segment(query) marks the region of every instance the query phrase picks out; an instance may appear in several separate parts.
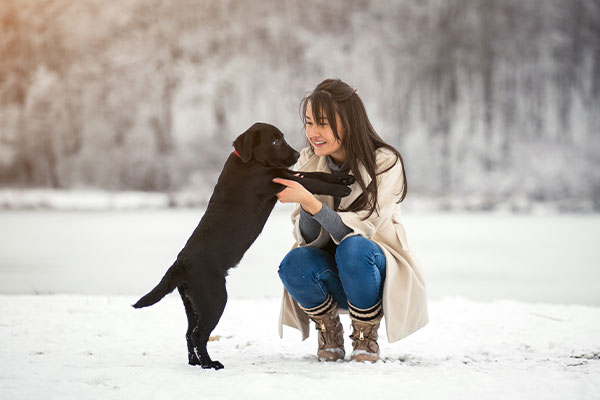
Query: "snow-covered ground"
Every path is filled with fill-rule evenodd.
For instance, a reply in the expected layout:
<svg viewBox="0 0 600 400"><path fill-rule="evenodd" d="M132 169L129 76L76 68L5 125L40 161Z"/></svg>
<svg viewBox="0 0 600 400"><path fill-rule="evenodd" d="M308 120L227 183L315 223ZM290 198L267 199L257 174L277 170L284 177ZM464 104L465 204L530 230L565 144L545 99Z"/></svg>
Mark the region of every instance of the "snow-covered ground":
<svg viewBox="0 0 600 400"><path fill-rule="evenodd" d="M314 333L306 342L300 342L298 332L286 328L283 341L278 338L276 327L279 299L232 299L214 333L221 338L209 344L209 353L225 365L225 369L217 371L188 366L184 335L186 321L179 299L171 296L149 309L135 310L128 306L134 297L120 296L41 295L37 296L0 296L2 315L0 319L0 398L5 399L280 399L341 398L398 399L597 399L600 393L600 310L596 307L548 305L509 301L481 302L452 299L431 302L431 324L412 336L392 345L381 339L382 362L364 365L352 362L320 363L315 358L316 340ZM348 316L341 317L348 333Z"/></svg>
<svg viewBox="0 0 600 400"><path fill-rule="evenodd" d="M407 398L598 399L600 395L600 264L598 259L600 216L596 215L410 214L403 218L410 242L423 265L430 292L430 325L406 339L391 345L381 339L383 360L371 366L347 362L320 363L315 359L316 335L301 343L299 332L286 328L283 341L276 336L281 286L276 273L278 263L291 244L288 208L279 205L256 243L228 279L229 304L214 334L221 338L209 344L210 354L225 365L224 371L206 371L186 365L184 310L175 294L149 309L135 310L128 306L157 283L201 217L202 210L149 209L138 211L0 211L0 367L0 399L95 399L99 398L156 399L187 397L227 399L250 398ZM342 316L348 337L349 317Z"/></svg>

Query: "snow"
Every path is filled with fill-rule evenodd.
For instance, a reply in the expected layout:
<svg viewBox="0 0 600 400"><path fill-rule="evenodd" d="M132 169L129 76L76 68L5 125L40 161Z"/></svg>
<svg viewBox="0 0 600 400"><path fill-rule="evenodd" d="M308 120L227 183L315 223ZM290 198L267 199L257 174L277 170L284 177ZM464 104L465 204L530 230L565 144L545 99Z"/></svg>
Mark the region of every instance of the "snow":
<svg viewBox="0 0 600 400"><path fill-rule="evenodd" d="M198 182L188 188L171 192L131 191L110 191L98 189L58 189L38 188L34 189L0 188L0 210L50 210L73 211L112 211L201 207L206 207L215 182L202 175ZM565 198L561 200L547 200L541 201L520 195L505 197L491 197L483 193L457 196L456 195L430 196L411 192L410 197L403 203L403 207L413 213L450 212L464 212L491 211L507 213L517 213L535 215L548 215L573 212L580 213L592 213L596 210L595 203L589 199L575 198Z"/></svg>
<svg viewBox="0 0 600 400"><path fill-rule="evenodd" d="M510 299L539 302L600 305L600 293L597 289L600 273L597 253L599 246L600 215L556 215L534 216L506 214L427 214L406 214L402 218L410 244L423 266L430 298L435 299L456 295L476 300ZM155 285L173 261L203 214L201 209L138 210L79 212L25 210L0 212L0 293L23 294L117 294L140 295ZM228 282L229 296L245 298L275 297L281 295L281 285L275 270L292 244L289 207L278 205L258 239L246 254L239 267L232 270Z"/></svg>
<svg viewBox="0 0 600 400"><path fill-rule="evenodd" d="M453 298L431 302L431 324L401 342L390 344L381 339L381 360L373 365L353 362L322 363L316 360L316 334L303 343L295 330L285 329L283 341L278 338L276 327L280 299L232 299L214 333L221 339L209 343L209 354L225 365L225 369L217 371L188 366L184 335L186 324L183 308L176 296L170 296L150 309L135 310L128 306L135 300L132 296L90 296L73 295L7 296L0 296L2 311L0 337L3 349L0 355L0 397L4 399L96 399L100 398L147 399L181 398L252 399L276 398L305 399L314 396L336 398L399 398L444 399L486 398L535 399L597 398L600 387L600 309L593 307L538 304L510 301L476 302ZM350 333L348 316L342 315L346 336ZM348 353L351 340L346 339Z"/></svg>
<svg viewBox="0 0 600 400"><path fill-rule="evenodd" d="M88 211L162 209L172 206L194 206L207 204L210 191L206 190L193 192L189 190L183 190L173 193L130 191L119 191L113 192L95 189L62 190L52 189L14 189L0 188L0 209L15 209L19 210L26 209L45 209L71 211Z"/></svg>
<svg viewBox="0 0 600 400"><path fill-rule="evenodd" d="M211 356L226 366L221 372L187 366L185 340L186 318L176 293L147 309L135 310L129 306L157 283L203 214L201 209L159 209L108 211L0 211L0 399L141 399L189 397L226 399L307 398L314 396L336 398L374 398L597 399L600 395L600 272L597 257L600 215L544 215L416 213L403 216L410 243L423 265L430 296L430 324L404 340L390 345L385 339L384 327L380 328L381 361L374 364L348 362L351 349L349 318L342 316L346 340L346 361L322 363L316 359L316 334L302 343L299 332L286 327L283 340L277 334L281 287L275 269L291 243L289 208L278 205L259 239L228 278L229 303L214 335L220 339L208 344Z"/></svg>

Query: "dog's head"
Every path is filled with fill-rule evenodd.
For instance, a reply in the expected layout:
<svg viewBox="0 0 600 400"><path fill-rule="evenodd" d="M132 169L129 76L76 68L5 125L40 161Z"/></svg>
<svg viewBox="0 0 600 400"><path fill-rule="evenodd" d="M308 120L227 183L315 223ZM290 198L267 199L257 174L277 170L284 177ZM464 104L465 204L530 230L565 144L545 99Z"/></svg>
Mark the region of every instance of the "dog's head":
<svg viewBox="0 0 600 400"><path fill-rule="evenodd" d="M242 162L246 163L253 160L264 166L288 168L296 162L300 154L292 148L284 139L283 135L279 129L272 125L264 123L255 123L246 131L236 138L233 144Z"/></svg>

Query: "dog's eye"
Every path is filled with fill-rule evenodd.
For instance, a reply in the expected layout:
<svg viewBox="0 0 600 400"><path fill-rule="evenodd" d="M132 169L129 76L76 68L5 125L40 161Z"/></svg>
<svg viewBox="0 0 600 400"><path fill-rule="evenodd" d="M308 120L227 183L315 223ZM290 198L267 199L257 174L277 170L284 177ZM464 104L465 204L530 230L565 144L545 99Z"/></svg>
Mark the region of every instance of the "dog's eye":
<svg viewBox="0 0 600 400"><path fill-rule="evenodd" d="M274 139L272 143L272 145L276 146L280 144L281 143L281 139L277 138L278 139Z"/></svg>

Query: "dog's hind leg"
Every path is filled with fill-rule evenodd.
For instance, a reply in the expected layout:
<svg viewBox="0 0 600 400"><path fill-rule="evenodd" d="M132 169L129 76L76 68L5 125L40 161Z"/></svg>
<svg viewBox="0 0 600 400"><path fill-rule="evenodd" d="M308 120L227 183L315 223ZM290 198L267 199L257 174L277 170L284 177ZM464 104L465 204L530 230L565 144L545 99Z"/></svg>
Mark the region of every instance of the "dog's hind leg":
<svg viewBox="0 0 600 400"><path fill-rule="evenodd" d="M188 354L188 363L191 365L200 365L200 361L196 355L194 348L193 340L192 335L194 329L197 325L198 318L198 314L194 310L191 302L186 293L186 288L185 284L181 284L183 285L178 286L178 290L182 299L184 305L187 318L188 322L188 328L186 334L186 338Z"/></svg>
<svg viewBox="0 0 600 400"><path fill-rule="evenodd" d="M192 338L195 354L199 361L199 365L206 369L211 368L218 370L224 367L219 361L213 361L210 357L207 351L207 344L210 334L214 329L219 321L225 307L227 300L227 294L225 286L225 277L220 277L217 281L206 279L203 285L195 286L192 295L191 291L188 292L198 316L197 323L192 333Z"/></svg>

